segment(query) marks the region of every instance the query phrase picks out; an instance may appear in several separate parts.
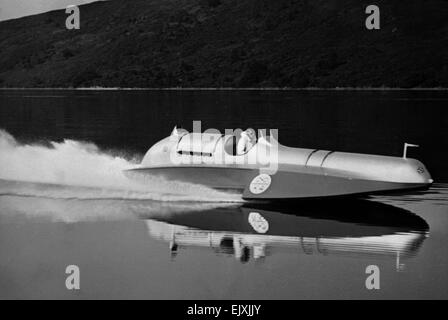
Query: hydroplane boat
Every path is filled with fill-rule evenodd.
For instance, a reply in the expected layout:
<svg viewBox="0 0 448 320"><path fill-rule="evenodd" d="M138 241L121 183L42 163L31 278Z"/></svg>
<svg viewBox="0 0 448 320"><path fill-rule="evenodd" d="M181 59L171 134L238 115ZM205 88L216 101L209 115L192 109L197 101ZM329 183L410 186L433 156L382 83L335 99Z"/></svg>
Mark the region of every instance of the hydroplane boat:
<svg viewBox="0 0 448 320"><path fill-rule="evenodd" d="M288 147L280 144L274 136L261 133L255 144L244 153L237 153L237 146L241 134L199 133L191 133L175 128L170 135L153 145L147 152L139 166L125 171L128 177L144 181L146 176L161 177L165 179L203 185L212 188L240 193L245 200L267 200L313 198L377 194L428 188L434 182L423 162L406 157L407 147L416 145L405 144L403 156L399 157L341 152L326 150Z"/></svg>

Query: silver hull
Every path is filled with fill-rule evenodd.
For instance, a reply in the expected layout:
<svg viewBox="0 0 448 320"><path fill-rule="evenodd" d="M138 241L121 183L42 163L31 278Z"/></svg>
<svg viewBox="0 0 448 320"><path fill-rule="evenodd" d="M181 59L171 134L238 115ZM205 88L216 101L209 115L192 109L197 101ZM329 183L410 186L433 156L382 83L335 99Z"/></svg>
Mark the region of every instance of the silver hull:
<svg viewBox="0 0 448 320"><path fill-rule="evenodd" d="M139 167L125 172L128 177L144 180L147 175L159 177L166 179L202 185L217 189L225 189L241 193L244 199L289 199L331 197L353 195L405 191L429 187L433 181L426 167L418 160L407 158L405 153L402 158L396 157L331 151L315 149L293 148L281 145L275 138L260 137L256 145L244 154L233 154L236 138L231 135L209 134L179 134L175 129L172 135L158 142L148 150Z"/></svg>
<svg viewBox="0 0 448 320"><path fill-rule="evenodd" d="M125 172L128 177L145 183L145 176L159 177L171 181L177 181L202 185L215 189L224 190L242 194L243 198L247 200L255 199L290 199L309 198L332 197L354 195L363 195L425 189L429 187L431 183L402 183L360 179L303 172L285 171L279 171L273 176L270 188L260 194L253 194L248 187L253 179L260 174L258 169L229 168L197 166L193 167L161 167L132 169Z"/></svg>

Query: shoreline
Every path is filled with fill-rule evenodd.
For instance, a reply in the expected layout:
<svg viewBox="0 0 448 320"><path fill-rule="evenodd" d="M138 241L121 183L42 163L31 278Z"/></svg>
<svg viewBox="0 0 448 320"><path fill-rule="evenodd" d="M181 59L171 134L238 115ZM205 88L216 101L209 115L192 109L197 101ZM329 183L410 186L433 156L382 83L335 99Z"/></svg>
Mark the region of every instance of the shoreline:
<svg viewBox="0 0 448 320"><path fill-rule="evenodd" d="M261 88L252 87L245 88L221 87L170 87L154 88L150 87L146 88L114 87L81 87L77 88L69 87L65 88L61 87L39 87L35 88L31 87L26 87L22 88L18 87L0 87L0 91L15 90L15 91L26 90L60 90L83 91L448 91L448 87L422 88L400 88L378 87L346 87L324 88L315 87L303 88L279 88L273 87Z"/></svg>

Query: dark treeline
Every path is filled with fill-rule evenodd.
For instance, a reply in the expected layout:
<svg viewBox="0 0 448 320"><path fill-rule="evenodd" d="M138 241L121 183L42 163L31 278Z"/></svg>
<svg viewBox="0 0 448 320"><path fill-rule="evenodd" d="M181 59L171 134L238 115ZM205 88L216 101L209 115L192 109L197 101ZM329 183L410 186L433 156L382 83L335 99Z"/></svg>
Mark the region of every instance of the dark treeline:
<svg viewBox="0 0 448 320"><path fill-rule="evenodd" d="M68 15L62 10L8 21L0 22L0 87L250 87L448 87L448 0L375 1L381 11L381 30L367 30L364 25L367 15L364 10L371 1L357 0L136 0L112 0L81 6L81 30L67 30L64 23Z"/></svg>

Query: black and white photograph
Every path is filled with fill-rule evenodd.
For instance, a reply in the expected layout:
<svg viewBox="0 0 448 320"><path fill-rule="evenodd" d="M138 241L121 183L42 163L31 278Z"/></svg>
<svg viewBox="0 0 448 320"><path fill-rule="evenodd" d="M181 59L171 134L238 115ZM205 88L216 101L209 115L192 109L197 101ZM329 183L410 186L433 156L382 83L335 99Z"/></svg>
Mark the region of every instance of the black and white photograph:
<svg viewBox="0 0 448 320"><path fill-rule="evenodd" d="M171 305L181 319L195 319L263 317L267 311L266 300L448 300L448 1L444 0L57 0L0 0L0 300L184 300L183 305Z"/></svg>

